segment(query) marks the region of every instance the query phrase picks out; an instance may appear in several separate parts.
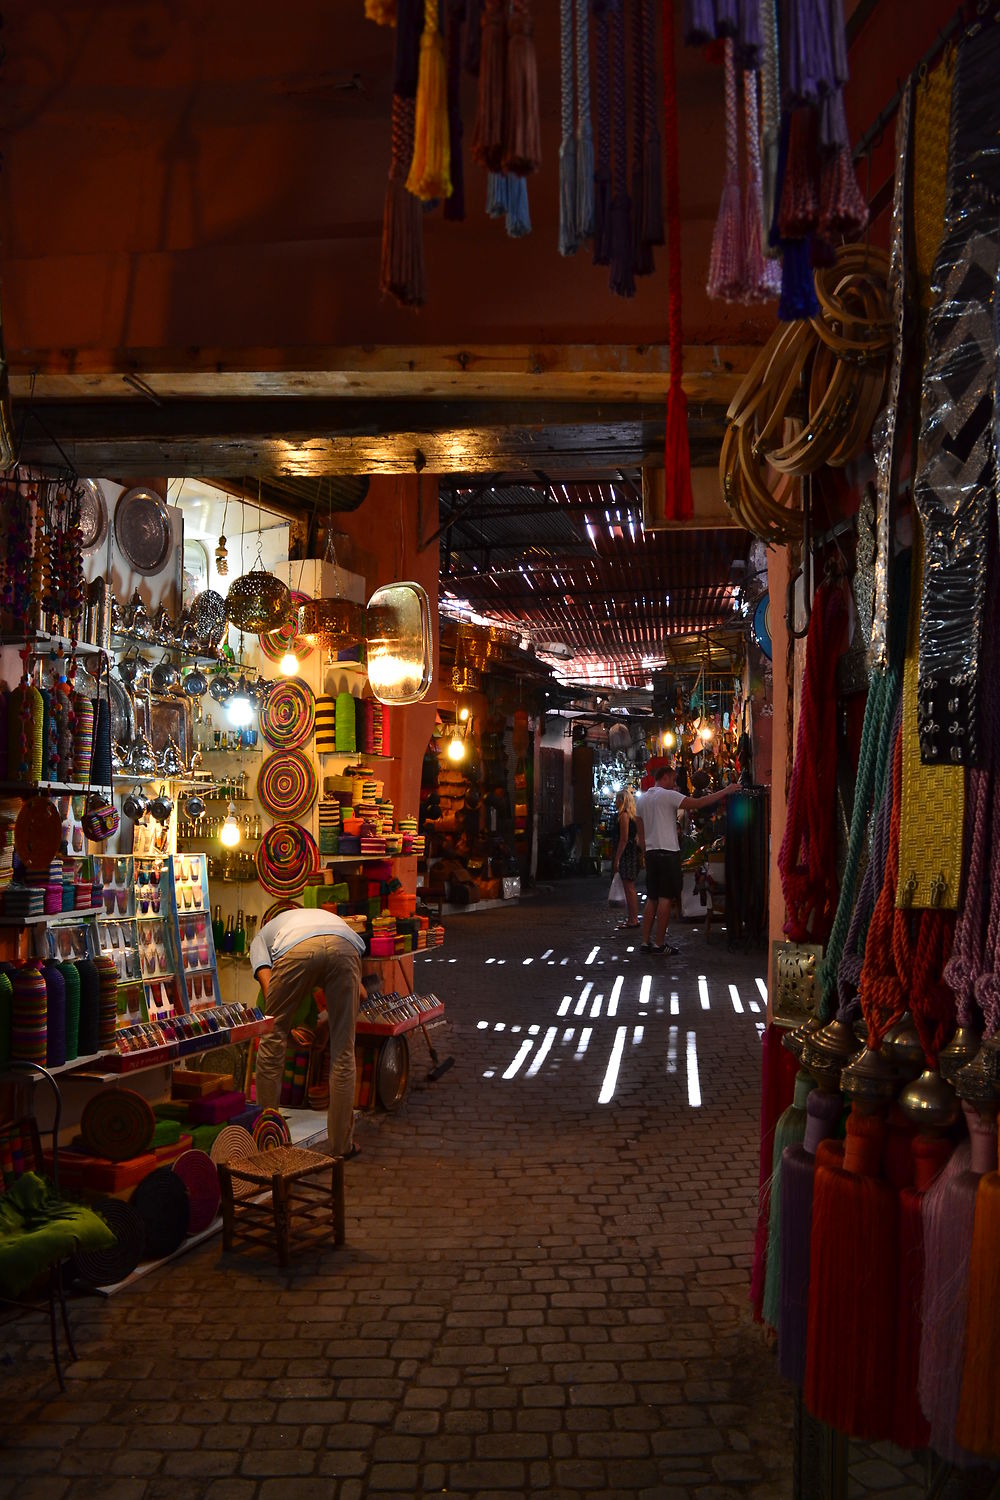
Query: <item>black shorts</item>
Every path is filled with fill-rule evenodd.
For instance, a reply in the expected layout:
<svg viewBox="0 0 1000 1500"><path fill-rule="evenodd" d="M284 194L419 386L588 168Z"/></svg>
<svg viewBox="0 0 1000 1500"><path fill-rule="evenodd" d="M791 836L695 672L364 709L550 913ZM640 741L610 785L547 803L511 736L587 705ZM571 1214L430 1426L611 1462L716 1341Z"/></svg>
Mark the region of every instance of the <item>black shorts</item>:
<svg viewBox="0 0 1000 1500"><path fill-rule="evenodd" d="M646 861L646 887L647 897L652 900L667 899L680 900L682 891L682 874L680 851L654 850L647 849L645 857Z"/></svg>

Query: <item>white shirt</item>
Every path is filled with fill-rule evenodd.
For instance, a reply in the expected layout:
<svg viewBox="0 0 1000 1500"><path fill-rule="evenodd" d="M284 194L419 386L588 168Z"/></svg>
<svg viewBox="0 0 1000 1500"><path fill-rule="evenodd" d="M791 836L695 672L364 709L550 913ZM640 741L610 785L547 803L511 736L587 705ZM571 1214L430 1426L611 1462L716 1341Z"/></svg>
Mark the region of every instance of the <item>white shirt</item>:
<svg viewBox="0 0 1000 1500"><path fill-rule="evenodd" d="M643 824L646 850L680 851L677 824L677 811L684 798L684 794L677 790L655 785L637 798L637 813Z"/></svg>
<svg viewBox="0 0 1000 1500"><path fill-rule="evenodd" d="M364 954L365 940L335 914L318 909L296 909L281 913L262 927L250 946L249 955L254 976L261 968L270 967L285 953L298 944L318 936L335 937L353 945L359 953Z"/></svg>

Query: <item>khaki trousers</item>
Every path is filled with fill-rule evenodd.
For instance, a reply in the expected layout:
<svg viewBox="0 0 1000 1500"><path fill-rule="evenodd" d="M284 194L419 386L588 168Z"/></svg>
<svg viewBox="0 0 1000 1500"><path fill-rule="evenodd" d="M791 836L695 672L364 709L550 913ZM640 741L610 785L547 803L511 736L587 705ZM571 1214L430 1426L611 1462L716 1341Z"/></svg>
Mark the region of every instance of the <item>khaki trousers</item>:
<svg viewBox="0 0 1000 1500"><path fill-rule="evenodd" d="M317 988L323 990L327 1007L331 1064L328 1121L329 1149L334 1155L343 1155L350 1149L356 1080L355 1029L359 1005L361 976L361 955L350 942L331 936L318 936L296 944L278 959L272 969L265 1011L276 1019L273 1032L261 1038L256 1065L257 1101L262 1107L279 1107L287 1045L294 1018L303 999Z"/></svg>

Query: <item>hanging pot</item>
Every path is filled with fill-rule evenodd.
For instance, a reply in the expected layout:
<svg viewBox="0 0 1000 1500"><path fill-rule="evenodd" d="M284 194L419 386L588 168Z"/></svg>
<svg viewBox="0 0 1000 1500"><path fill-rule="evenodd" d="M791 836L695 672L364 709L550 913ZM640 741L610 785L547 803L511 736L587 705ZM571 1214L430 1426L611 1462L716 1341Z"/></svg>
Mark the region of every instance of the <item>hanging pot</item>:
<svg viewBox="0 0 1000 1500"><path fill-rule="evenodd" d="M136 785L123 801L123 813L134 822L139 822L145 815L148 808L148 800L140 786Z"/></svg>
<svg viewBox="0 0 1000 1500"><path fill-rule="evenodd" d="M185 695L192 698L201 698L208 690L208 681L204 673L197 666L184 677L182 685Z"/></svg>
<svg viewBox="0 0 1000 1500"><path fill-rule="evenodd" d="M173 801L167 794L166 786L161 784L158 795L149 802L149 811L152 817L159 823L164 825L168 823L173 809Z"/></svg>
<svg viewBox="0 0 1000 1500"><path fill-rule="evenodd" d="M186 800L184 804L184 810L187 817L193 821L199 821L205 816L206 810L206 805L203 799L197 794L191 794Z"/></svg>
<svg viewBox="0 0 1000 1500"><path fill-rule="evenodd" d="M121 657L117 664L117 673L129 693L133 695L144 690L147 685L149 677L149 664L147 660L136 652L134 655Z"/></svg>
<svg viewBox="0 0 1000 1500"><path fill-rule="evenodd" d="M209 692L215 701L221 705L226 704L235 692L235 684L227 672L219 676L214 677L209 687Z"/></svg>
<svg viewBox="0 0 1000 1500"><path fill-rule="evenodd" d="M233 583L227 594L225 604L227 618L237 629L254 633L276 629L288 623L293 613L291 594L287 586L274 575L255 565L251 570Z"/></svg>
<svg viewBox="0 0 1000 1500"><path fill-rule="evenodd" d="M166 694L179 680L179 673L177 667L165 657L153 667L149 677L153 691L159 694Z"/></svg>

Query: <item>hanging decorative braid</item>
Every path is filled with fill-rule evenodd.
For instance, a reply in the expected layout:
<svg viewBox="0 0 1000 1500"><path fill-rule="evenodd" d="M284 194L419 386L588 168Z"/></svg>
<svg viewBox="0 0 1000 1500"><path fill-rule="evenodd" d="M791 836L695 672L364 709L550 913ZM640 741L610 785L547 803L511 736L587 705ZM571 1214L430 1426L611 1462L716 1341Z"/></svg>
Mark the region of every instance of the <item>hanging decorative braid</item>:
<svg viewBox="0 0 1000 1500"><path fill-rule="evenodd" d="M713 235L706 292L710 297L730 301L739 300L744 283L742 214L740 196L738 146L737 85L732 41L727 38L725 45L725 174L719 211Z"/></svg>
<svg viewBox="0 0 1000 1500"><path fill-rule="evenodd" d="M609 0L612 65L613 153L613 195L611 205L611 265L609 283L612 292L623 297L632 297L635 293L631 220L631 204L627 184L627 107L625 73L625 31L624 0Z"/></svg>
<svg viewBox="0 0 1000 1500"><path fill-rule="evenodd" d="M506 45L505 14L507 0L482 0L482 12L478 102L472 149L473 158L490 172L499 172L502 163L504 136Z"/></svg>
<svg viewBox="0 0 1000 1500"><path fill-rule="evenodd" d="M424 0L424 24L420 45L413 156L407 183L408 190L423 201L447 198L451 193L449 125L446 71L443 40L440 29L438 0Z"/></svg>
<svg viewBox="0 0 1000 1500"><path fill-rule="evenodd" d="M830 99L828 109L820 117L833 122L833 127L820 137L824 152L820 180L820 202L819 231L827 238L838 236L849 239L857 238L867 226L869 215L868 206L860 187L851 152L841 89Z"/></svg>
<svg viewBox="0 0 1000 1500"><path fill-rule="evenodd" d="M527 176L541 166L541 139L537 63L530 0L511 0L508 31L506 87L507 91L504 133L503 168L509 173L519 176Z"/></svg>
<svg viewBox="0 0 1000 1500"><path fill-rule="evenodd" d="M474 77L479 78L482 30L482 0L466 0L465 15L467 22L463 63L465 71Z"/></svg>
<svg viewBox="0 0 1000 1500"><path fill-rule="evenodd" d="M762 52L761 79L762 151L761 175L762 179L762 229L764 254L776 260L780 254L770 243L770 228L775 216L775 195L780 129L780 87L776 0L761 0Z"/></svg>
<svg viewBox="0 0 1000 1500"><path fill-rule="evenodd" d="M577 226L577 167L576 156L577 144L574 129L574 65L573 0L560 0L560 31L561 135L559 158L559 252L565 256L574 254L579 247L580 237Z"/></svg>
<svg viewBox="0 0 1000 1500"><path fill-rule="evenodd" d="M634 275L639 276L652 274L654 267L652 248L643 238L643 202L645 186L645 100L646 78L643 25L643 0L631 0L632 87L632 250Z"/></svg>
<svg viewBox="0 0 1000 1500"><path fill-rule="evenodd" d="M649 246L664 245L664 227L662 197L662 167L656 73L654 0L641 0L642 51L643 63L643 109L641 125L643 133L643 183L641 197L641 219L642 241ZM637 131L640 127L638 109L636 113Z"/></svg>
<svg viewBox="0 0 1000 1500"><path fill-rule="evenodd" d="M597 81L597 132L596 136L593 213L593 264L609 266L611 258L611 90L609 46L608 0L591 0L596 38L595 42Z"/></svg>
<svg viewBox="0 0 1000 1500"><path fill-rule="evenodd" d="M588 0L575 0L576 84L577 113L576 128L576 229L581 241L591 236L594 231L594 146L591 121Z"/></svg>
<svg viewBox="0 0 1000 1500"><path fill-rule="evenodd" d="M681 221L679 195L679 162L674 25L674 8L672 0L663 0L662 17L664 98L664 150L666 167L669 309L669 349L670 379L667 403L665 441L665 515L667 519L689 519L693 513L693 506L686 394L683 388Z"/></svg>
<svg viewBox="0 0 1000 1500"><path fill-rule="evenodd" d="M426 298L423 246L423 211L420 201L407 189L406 182L413 155L419 39L423 13L421 0L397 0L396 48L392 110L392 150L384 213L380 277L381 289L405 306L421 306Z"/></svg>
<svg viewBox="0 0 1000 1500"><path fill-rule="evenodd" d="M746 163L746 188L743 206L743 237L744 277L743 300L750 302L769 300L778 296L781 282L780 267L776 261L765 258L762 241L763 223L762 177L756 72L748 71L743 74L745 113Z"/></svg>
<svg viewBox="0 0 1000 1500"><path fill-rule="evenodd" d="M463 37L462 30L467 11L466 0L448 0L446 16L447 88L451 182L451 193L445 202L443 211L445 219L455 222L465 221L464 175L462 153L463 127L461 112L461 80Z"/></svg>

